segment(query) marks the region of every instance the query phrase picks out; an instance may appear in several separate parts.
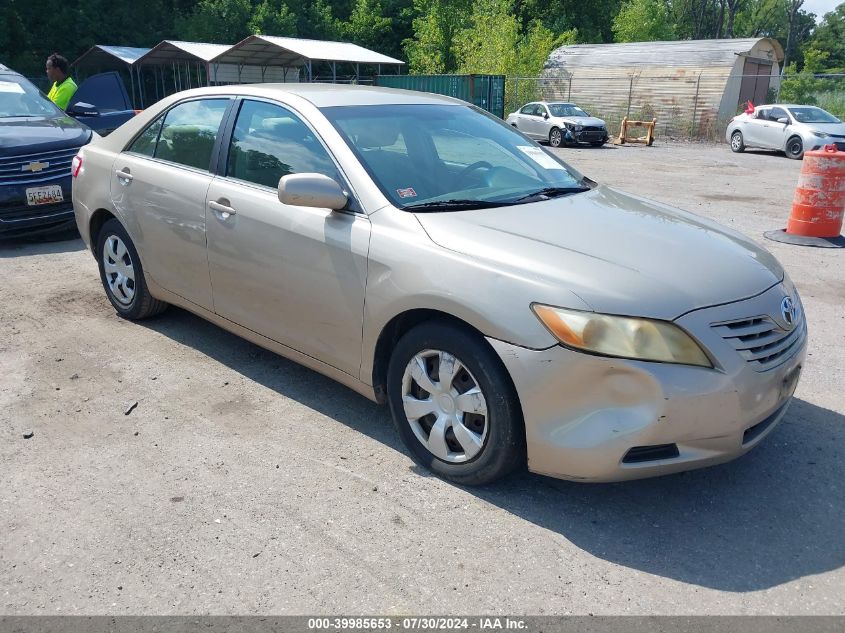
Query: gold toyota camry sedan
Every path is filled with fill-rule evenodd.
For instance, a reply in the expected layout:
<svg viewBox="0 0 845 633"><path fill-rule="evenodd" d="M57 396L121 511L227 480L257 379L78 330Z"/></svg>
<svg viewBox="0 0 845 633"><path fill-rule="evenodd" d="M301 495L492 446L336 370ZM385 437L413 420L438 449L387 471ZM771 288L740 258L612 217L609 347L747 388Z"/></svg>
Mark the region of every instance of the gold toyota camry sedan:
<svg viewBox="0 0 845 633"><path fill-rule="evenodd" d="M73 201L79 229L96 260L105 292L118 314L128 319L144 319L175 305L324 374L387 406L412 457L439 475L462 484L490 483L526 463L531 471L578 481L613 481L663 474L725 462L755 447L784 416L798 380L806 348L807 330L798 293L774 257L742 235L698 216L623 193L586 178L514 128L464 102L445 97L390 89L303 84L203 88L167 97L108 136L82 148L73 163Z"/></svg>

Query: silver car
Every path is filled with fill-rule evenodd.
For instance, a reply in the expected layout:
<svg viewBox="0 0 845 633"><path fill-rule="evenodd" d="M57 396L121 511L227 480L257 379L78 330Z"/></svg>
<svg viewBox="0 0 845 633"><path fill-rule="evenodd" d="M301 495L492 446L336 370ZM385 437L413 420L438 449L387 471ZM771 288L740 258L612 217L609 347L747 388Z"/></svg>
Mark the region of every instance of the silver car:
<svg viewBox="0 0 845 633"><path fill-rule="evenodd" d="M488 483L526 464L534 472L580 481L611 481L651 476L725 462L756 446L784 415L797 382L806 349L806 327L798 294L776 259L749 239L705 219L596 184L500 120L454 98L388 89L307 84L210 87L176 94L151 107L107 137L83 148L73 163L73 200L79 229L96 260L105 292L118 314L130 320L148 318L174 304L336 380L375 401L388 404L399 433L415 459L438 474L463 485Z"/></svg>
<svg viewBox="0 0 845 633"><path fill-rule="evenodd" d="M558 147L564 144L573 144L584 143L598 147L607 142L609 138L605 121L591 116L575 104L570 103L541 101L527 104L519 110L508 115L506 122L533 139L547 142L553 147Z"/></svg>
<svg viewBox="0 0 845 633"><path fill-rule="evenodd" d="M805 151L816 150L828 144L835 144L839 150L845 151L845 123L826 111L815 106L784 104L757 106L752 113L743 113L733 118L726 129L726 138L733 152L742 152L747 147L783 151L787 157L794 159L802 159Z"/></svg>

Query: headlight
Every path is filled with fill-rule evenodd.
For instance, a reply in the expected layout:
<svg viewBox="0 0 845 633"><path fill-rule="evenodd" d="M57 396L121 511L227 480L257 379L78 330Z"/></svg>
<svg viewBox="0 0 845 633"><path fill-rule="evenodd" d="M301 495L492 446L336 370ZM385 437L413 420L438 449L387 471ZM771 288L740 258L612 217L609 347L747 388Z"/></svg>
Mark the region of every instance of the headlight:
<svg viewBox="0 0 845 633"><path fill-rule="evenodd" d="M601 355L653 361L712 367L712 364L701 348L689 335L676 325L668 322L648 319L614 316L552 307L533 303L532 309L538 318L561 343L569 347Z"/></svg>
<svg viewBox="0 0 845 633"><path fill-rule="evenodd" d="M826 133L822 132L812 131L813 135L820 138L827 138L829 135Z"/></svg>
<svg viewBox="0 0 845 633"><path fill-rule="evenodd" d="M575 126L575 130L578 131L579 131L583 130L583 126L579 124Z"/></svg>

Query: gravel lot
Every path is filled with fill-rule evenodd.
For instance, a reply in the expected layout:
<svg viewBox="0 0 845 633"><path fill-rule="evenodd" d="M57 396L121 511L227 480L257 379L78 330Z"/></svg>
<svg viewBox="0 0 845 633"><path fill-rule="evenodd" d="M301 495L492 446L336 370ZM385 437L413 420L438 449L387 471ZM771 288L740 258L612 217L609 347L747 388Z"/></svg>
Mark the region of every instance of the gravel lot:
<svg viewBox="0 0 845 633"><path fill-rule="evenodd" d="M314 373L262 350L178 309L141 325L120 320L105 299L92 258L79 240L49 243L0 243L0 603L2 614L316 614L479 614L845 614L845 311L844 250L793 247L764 240L763 231L784 227L801 164L769 153L731 154L725 145L659 144L652 148L560 149L566 159L592 178L719 220L756 238L779 257L801 291L811 328L810 354L794 405L776 433L748 456L725 466L653 480L611 485L580 485L524 474L486 489L461 489L416 470L392 428L387 410Z"/></svg>

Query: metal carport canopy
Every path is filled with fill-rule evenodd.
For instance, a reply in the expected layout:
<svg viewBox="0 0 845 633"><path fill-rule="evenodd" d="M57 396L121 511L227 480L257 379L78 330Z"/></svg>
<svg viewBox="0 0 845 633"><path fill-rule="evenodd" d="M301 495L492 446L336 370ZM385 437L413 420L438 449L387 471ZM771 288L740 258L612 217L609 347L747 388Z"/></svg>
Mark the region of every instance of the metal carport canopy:
<svg viewBox="0 0 845 633"><path fill-rule="evenodd" d="M137 60L151 50L146 48L105 45L95 45L71 63L72 66L79 66L83 64L92 65L96 65L102 68L131 66L137 62Z"/></svg>
<svg viewBox="0 0 845 633"><path fill-rule="evenodd" d="M290 67L306 65L310 61L323 61L380 65L403 65L404 62L350 43L259 35L254 35L246 38L212 60L213 63L234 64L241 66L275 66Z"/></svg>
<svg viewBox="0 0 845 633"><path fill-rule="evenodd" d="M230 45L169 40L164 40L140 57L137 61L144 64L167 64L176 61L197 61L206 63L230 49Z"/></svg>

